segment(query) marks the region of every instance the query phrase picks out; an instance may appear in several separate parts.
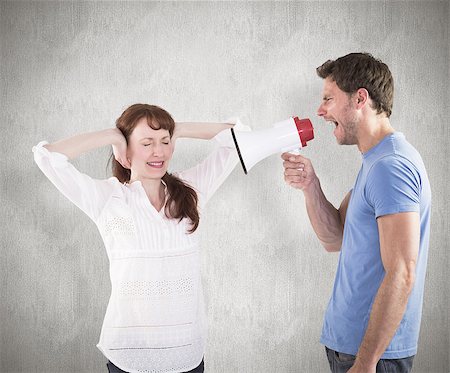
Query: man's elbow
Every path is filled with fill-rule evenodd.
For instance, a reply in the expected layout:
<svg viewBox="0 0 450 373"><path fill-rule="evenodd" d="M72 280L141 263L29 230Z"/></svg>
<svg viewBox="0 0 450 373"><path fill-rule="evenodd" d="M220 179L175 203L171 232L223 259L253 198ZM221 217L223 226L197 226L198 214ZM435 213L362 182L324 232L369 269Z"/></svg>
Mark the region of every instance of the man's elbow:
<svg viewBox="0 0 450 373"><path fill-rule="evenodd" d="M327 252L338 252L341 250L342 242L343 241L335 242L327 242L321 241L322 246L324 247Z"/></svg>
<svg viewBox="0 0 450 373"><path fill-rule="evenodd" d="M409 295L411 292L414 286L416 274L416 265L415 261L412 260L400 267L397 271L397 276L396 276L399 282L402 289Z"/></svg>
<svg viewBox="0 0 450 373"><path fill-rule="evenodd" d="M415 262L411 262L413 263L409 264L404 277L405 281L405 286L408 292L408 295L411 292L414 286L416 274L416 266Z"/></svg>

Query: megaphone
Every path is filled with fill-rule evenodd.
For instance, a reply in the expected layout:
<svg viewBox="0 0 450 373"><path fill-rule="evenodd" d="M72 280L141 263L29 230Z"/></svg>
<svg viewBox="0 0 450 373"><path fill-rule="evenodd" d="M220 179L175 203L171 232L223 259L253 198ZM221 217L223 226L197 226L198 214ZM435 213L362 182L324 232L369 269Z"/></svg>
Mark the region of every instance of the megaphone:
<svg viewBox="0 0 450 373"><path fill-rule="evenodd" d="M310 119L300 119L296 116L288 119L274 124L272 128L258 131L246 132L235 131L231 128L232 135L245 175L257 163L263 159L275 153L292 151L307 146L307 141L314 139L314 130Z"/></svg>

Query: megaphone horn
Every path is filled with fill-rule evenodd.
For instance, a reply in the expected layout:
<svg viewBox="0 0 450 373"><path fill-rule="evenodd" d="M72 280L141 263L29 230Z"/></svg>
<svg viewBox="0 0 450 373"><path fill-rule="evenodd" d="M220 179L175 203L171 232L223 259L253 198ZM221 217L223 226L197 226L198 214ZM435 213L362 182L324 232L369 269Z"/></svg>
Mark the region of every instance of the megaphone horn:
<svg viewBox="0 0 450 373"><path fill-rule="evenodd" d="M263 159L275 153L292 151L307 146L307 142L314 138L314 130L310 119L299 119L297 116L283 121L275 123L272 128L258 131L246 132L235 131L231 128L232 135L245 175L257 163Z"/></svg>

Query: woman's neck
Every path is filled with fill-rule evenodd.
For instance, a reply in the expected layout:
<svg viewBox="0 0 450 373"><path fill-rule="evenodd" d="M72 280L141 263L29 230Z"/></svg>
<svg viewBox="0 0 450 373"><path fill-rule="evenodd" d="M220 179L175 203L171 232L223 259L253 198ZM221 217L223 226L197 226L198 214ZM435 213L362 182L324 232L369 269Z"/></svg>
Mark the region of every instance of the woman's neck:
<svg viewBox="0 0 450 373"><path fill-rule="evenodd" d="M165 188L163 183L161 179L142 179L138 178L134 180L130 180L130 183L136 181L140 181L143 188L149 200L154 207L159 212L164 205L165 201Z"/></svg>

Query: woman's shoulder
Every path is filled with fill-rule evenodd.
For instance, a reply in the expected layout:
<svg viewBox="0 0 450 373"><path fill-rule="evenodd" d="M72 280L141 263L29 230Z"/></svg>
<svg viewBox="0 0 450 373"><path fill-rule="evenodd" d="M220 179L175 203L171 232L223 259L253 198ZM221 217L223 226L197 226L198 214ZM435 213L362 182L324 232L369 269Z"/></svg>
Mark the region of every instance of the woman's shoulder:
<svg viewBox="0 0 450 373"><path fill-rule="evenodd" d="M126 182L121 182L117 177L113 176L103 180L107 183L113 188L118 191L123 192L121 193L131 192L134 190L133 185Z"/></svg>

